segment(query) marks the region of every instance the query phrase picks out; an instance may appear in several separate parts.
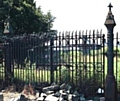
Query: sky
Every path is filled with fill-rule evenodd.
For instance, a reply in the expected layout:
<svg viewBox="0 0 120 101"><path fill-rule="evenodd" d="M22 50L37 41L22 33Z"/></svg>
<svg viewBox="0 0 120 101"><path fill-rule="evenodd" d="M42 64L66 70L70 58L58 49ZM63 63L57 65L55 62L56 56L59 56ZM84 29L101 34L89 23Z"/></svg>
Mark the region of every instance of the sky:
<svg viewBox="0 0 120 101"><path fill-rule="evenodd" d="M107 7L111 1L112 7L113 5L112 12L113 14L115 19L116 25L114 29L114 33L119 32L120 32L120 13L119 11L120 7L120 0L35 0L36 2L37 7L40 6L41 6L42 11L45 13L50 10L53 16L57 17L56 18L53 24L53 28L52 29L60 31L68 31L91 30L101 30L102 28L102 31L104 34L107 33L107 30L104 24L106 19L107 13L108 15L109 8Z"/></svg>

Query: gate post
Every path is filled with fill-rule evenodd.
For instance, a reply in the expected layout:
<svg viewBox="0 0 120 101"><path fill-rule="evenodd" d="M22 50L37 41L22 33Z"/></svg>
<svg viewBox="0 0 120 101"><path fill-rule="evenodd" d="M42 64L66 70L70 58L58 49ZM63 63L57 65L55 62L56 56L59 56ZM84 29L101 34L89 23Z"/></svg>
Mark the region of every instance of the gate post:
<svg viewBox="0 0 120 101"><path fill-rule="evenodd" d="M109 7L109 11L105 22L105 26L107 27L107 45L108 43L107 48L108 46L107 55L107 67L108 65L107 72L106 80L105 89L105 97L106 101L117 101L115 100L116 98L116 84L115 79L113 66L114 66L113 64L114 60L113 60L114 58L113 47L114 49L113 44L113 40L114 36L113 34L113 30L116 24L114 19L114 15L112 13L111 9L113 6L112 7L111 2L108 7Z"/></svg>
<svg viewBox="0 0 120 101"><path fill-rule="evenodd" d="M11 44L11 40L9 39L9 35L10 37L13 33L13 32L10 22L10 16L7 16L9 17L5 20L4 24L4 28L5 26L3 34L7 36L7 39L5 43L5 77L6 85L10 85L11 83L12 77L13 73L12 75L13 71L12 64L11 65L12 61L12 54L11 47L12 49Z"/></svg>
<svg viewBox="0 0 120 101"><path fill-rule="evenodd" d="M5 80L6 86L10 85L11 83L11 78L12 80L11 76L12 78L11 65L11 54L10 43L6 43L5 46Z"/></svg>

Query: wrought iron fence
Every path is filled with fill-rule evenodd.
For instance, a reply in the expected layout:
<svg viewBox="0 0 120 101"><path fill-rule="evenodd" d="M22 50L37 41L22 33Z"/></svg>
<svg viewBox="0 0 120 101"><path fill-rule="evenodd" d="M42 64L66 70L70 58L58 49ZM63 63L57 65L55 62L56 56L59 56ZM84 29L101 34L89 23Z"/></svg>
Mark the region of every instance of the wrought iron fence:
<svg viewBox="0 0 120 101"><path fill-rule="evenodd" d="M71 84L75 89L79 89L79 91L84 92L95 92L97 88L101 87L104 88L105 84L105 79L107 72L107 54L106 56L107 49L105 35L101 33L103 32L101 31L78 31L74 32L60 32L56 34L47 33L41 34L21 35L23 36L6 37L4 36L0 38L1 40L0 49L1 47L0 56L0 79L6 83L16 83L20 84L25 83L30 83L41 86L43 85L50 84L54 82L59 83L57 84L67 83ZM119 44L118 32L116 38L114 38L114 63L115 75L117 82L119 92L120 90L119 84L120 80L120 78L119 71L120 73L119 64L119 54L120 56L119 50ZM88 94L92 94L94 93L90 93Z"/></svg>
<svg viewBox="0 0 120 101"><path fill-rule="evenodd" d="M42 36L40 35L42 34L35 35L35 34L11 37L1 37L2 42L1 43L1 48L3 53L2 53L4 57L3 60L4 60L1 64L1 78L4 79L10 79L10 82L14 82L16 79L18 83L24 82L29 83L33 83L38 84L43 82L46 83L50 83L54 82L59 83L67 82L73 84L71 85L82 86L85 82L86 84L92 80L94 81L94 83L99 80L96 78L100 76L99 81L101 82L100 84L102 87L104 80L103 80L105 72L104 74L104 55L102 54L104 50L104 35L101 33L93 31L93 32L89 31L89 32L80 31L78 32L69 32L57 33L57 35L52 35L47 33Z"/></svg>

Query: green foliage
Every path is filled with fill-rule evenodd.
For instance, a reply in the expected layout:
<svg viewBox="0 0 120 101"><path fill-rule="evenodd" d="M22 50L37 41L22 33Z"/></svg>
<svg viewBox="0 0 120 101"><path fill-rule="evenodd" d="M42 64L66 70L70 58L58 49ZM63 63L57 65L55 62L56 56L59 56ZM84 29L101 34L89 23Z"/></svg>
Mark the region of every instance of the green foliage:
<svg viewBox="0 0 120 101"><path fill-rule="evenodd" d="M63 66L61 69L61 82L63 82L64 84L64 82L68 83L70 79L70 75L68 71L69 69Z"/></svg>
<svg viewBox="0 0 120 101"><path fill-rule="evenodd" d="M47 14L44 14L41 9L41 7L36 8L36 2L35 4L34 0L3 0L3 4L0 8L0 15L3 15L1 16L0 16L0 20L2 23L2 27L3 25L3 24L8 17L9 15L10 17L10 22L13 29L14 34L21 34L28 33L26 34L34 33L45 32L49 31L52 26L52 24L54 21L53 17L50 11L47 12ZM4 28L1 27L0 30L2 30L2 32Z"/></svg>

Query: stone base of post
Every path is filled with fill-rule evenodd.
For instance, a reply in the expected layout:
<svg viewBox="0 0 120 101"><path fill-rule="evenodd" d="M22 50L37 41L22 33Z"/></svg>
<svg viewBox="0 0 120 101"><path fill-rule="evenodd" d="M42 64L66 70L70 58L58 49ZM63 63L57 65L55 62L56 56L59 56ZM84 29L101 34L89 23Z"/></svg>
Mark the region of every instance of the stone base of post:
<svg viewBox="0 0 120 101"><path fill-rule="evenodd" d="M117 95L117 87L116 89L117 86L114 75L112 75L108 74L106 77L105 91L105 101L116 101L117 97L116 99Z"/></svg>

